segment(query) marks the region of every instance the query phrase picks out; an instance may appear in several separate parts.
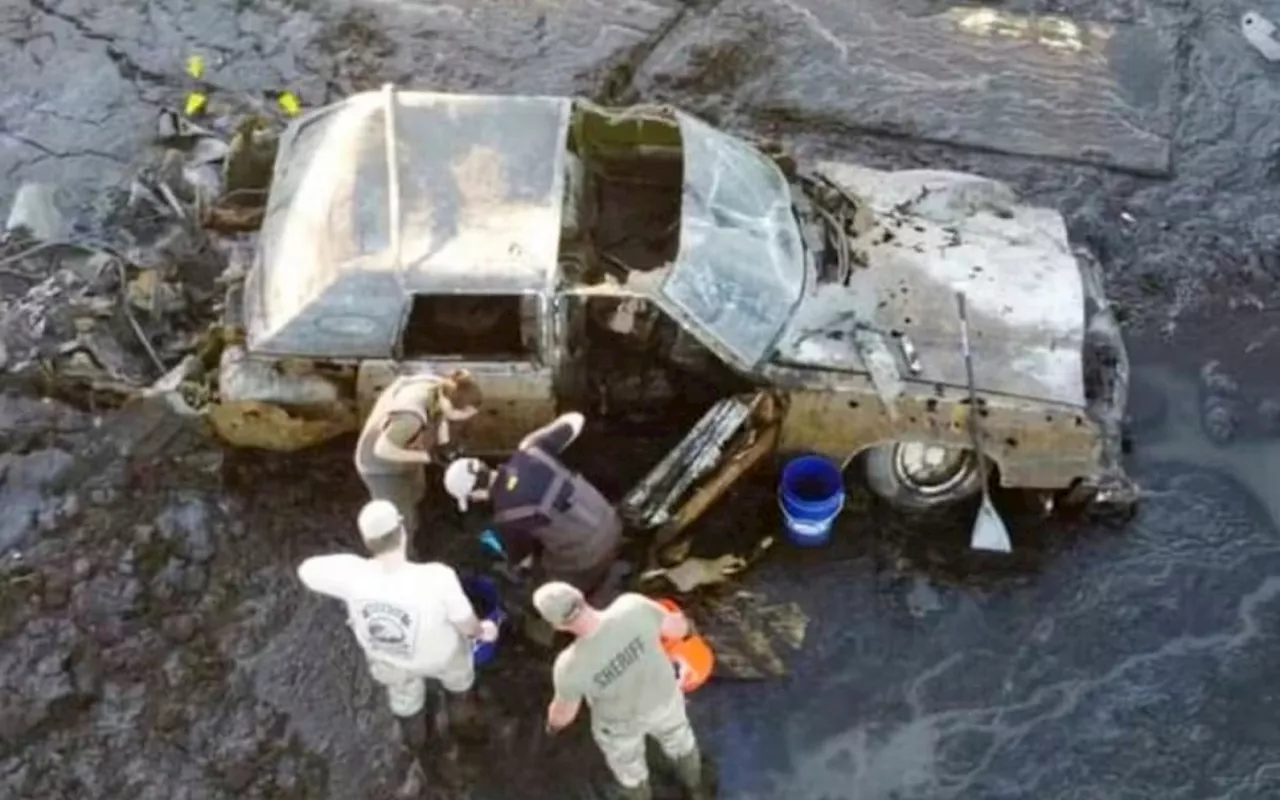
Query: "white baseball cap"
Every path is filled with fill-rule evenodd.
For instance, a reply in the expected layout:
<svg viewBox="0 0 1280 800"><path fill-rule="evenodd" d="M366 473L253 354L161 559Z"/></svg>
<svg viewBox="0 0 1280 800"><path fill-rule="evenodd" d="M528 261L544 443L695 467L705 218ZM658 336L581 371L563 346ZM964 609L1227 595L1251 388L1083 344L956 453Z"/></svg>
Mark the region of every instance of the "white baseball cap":
<svg viewBox="0 0 1280 800"><path fill-rule="evenodd" d="M445 491L454 498L461 512L467 512L470 494L475 490L480 475L489 471L489 467L481 460L474 458L460 458L449 464L444 473L443 480Z"/></svg>
<svg viewBox="0 0 1280 800"><path fill-rule="evenodd" d="M379 499L368 502L360 511L357 522L362 538L366 541L374 541L396 530L402 524L402 518L396 506L388 500Z"/></svg>

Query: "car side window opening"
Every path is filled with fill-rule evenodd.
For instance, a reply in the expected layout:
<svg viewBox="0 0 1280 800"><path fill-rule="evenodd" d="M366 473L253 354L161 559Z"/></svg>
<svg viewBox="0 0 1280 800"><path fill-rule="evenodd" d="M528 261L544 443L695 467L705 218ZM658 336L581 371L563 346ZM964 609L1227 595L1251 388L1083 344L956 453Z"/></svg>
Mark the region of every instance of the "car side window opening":
<svg viewBox="0 0 1280 800"><path fill-rule="evenodd" d="M413 296L410 312L402 334L402 354L405 359L421 358L496 361L511 360L528 361L537 359L537 297L533 295L443 295L419 294Z"/></svg>

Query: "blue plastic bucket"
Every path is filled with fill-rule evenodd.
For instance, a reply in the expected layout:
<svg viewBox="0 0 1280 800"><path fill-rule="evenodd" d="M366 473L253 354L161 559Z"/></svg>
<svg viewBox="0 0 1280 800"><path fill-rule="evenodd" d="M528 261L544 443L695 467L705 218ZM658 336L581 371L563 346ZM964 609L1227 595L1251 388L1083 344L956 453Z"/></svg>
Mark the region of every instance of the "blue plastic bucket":
<svg viewBox="0 0 1280 800"><path fill-rule="evenodd" d="M492 579L482 576L475 576L462 580L463 589L474 607L479 618L493 622L500 631L507 618L507 614L502 610L496 584ZM478 668L489 663L496 657L498 642L482 642L476 639L473 643L473 661Z"/></svg>
<svg viewBox="0 0 1280 800"><path fill-rule="evenodd" d="M783 470L779 488L779 499L788 538L794 544L804 547L821 546L829 541L833 522L842 509L845 501L844 481L840 469L827 458L810 455L791 460Z"/></svg>

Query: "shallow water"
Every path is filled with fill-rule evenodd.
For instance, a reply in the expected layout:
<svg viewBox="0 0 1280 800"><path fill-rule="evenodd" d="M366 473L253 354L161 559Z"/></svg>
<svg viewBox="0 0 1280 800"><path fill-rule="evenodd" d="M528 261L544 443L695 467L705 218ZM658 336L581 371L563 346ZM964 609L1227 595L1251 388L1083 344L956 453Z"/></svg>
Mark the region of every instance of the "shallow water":
<svg viewBox="0 0 1280 800"><path fill-rule="evenodd" d="M1124 530L1045 530L1045 555L1038 569L981 587L952 585L950 570L878 569L871 555L802 571L772 570L769 594L799 599L816 620L792 678L784 684L711 686L694 699L700 730L710 732L725 772L726 797L815 799L840 798L1265 798L1280 790L1280 727L1270 682L1280 651L1280 547L1271 467L1280 455L1275 442L1246 442L1228 449L1214 447L1199 433L1195 371L1164 365L1141 368L1168 391L1170 412L1164 424L1136 443L1131 468L1145 490L1140 512ZM868 537L847 518L839 535ZM1020 529L1020 542L1037 532Z"/></svg>

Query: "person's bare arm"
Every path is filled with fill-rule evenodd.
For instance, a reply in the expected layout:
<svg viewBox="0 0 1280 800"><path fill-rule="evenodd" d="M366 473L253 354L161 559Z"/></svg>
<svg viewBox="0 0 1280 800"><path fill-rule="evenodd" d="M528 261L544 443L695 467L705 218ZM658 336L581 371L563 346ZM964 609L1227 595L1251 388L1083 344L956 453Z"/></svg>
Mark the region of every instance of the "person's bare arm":
<svg viewBox="0 0 1280 800"><path fill-rule="evenodd" d="M573 723L580 711L582 700L570 701L555 697L548 706L547 715L547 727L554 732L561 730Z"/></svg>
<svg viewBox="0 0 1280 800"><path fill-rule="evenodd" d="M297 573L300 580L309 590L329 596L341 598L344 594L345 574L348 569L357 566L359 558L349 554L335 554L307 558L297 568Z"/></svg>
<svg viewBox="0 0 1280 800"><path fill-rule="evenodd" d="M543 450L552 454L560 454L580 435L585 423L585 418L580 412L569 412L562 415L547 425L528 434L519 444L519 449L526 449L531 446L536 446Z"/></svg>
<svg viewBox="0 0 1280 800"><path fill-rule="evenodd" d="M666 639L682 639L690 633L690 624L688 619L682 611L671 611L660 604L650 601L661 612L660 635Z"/></svg>
<svg viewBox="0 0 1280 800"><path fill-rule="evenodd" d="M567 727L573 723L580 711L582 703L582 696L576 688L566 683L564 676L563 654L558 656L552 670L552 678L554 695L547 709L547 729L554 733Z"/></svg>
<svg viewBox="0 0 1280 800"><path fill-rule="evenodd" d="M414 450L403 448L393 441L384 430L376 440L373 451L375 456L386 461L404 464L426 464L432 461L430 453L424 450Z"/></svg>
<svg viewBox="0 0 1280 800"><path fill-rule="evenodd" d="M464 636L472 638L481 638L481 624L453 569L442 565L451 574L448 579L449 585L445 592L444 599L447 620Z"/></svg>

